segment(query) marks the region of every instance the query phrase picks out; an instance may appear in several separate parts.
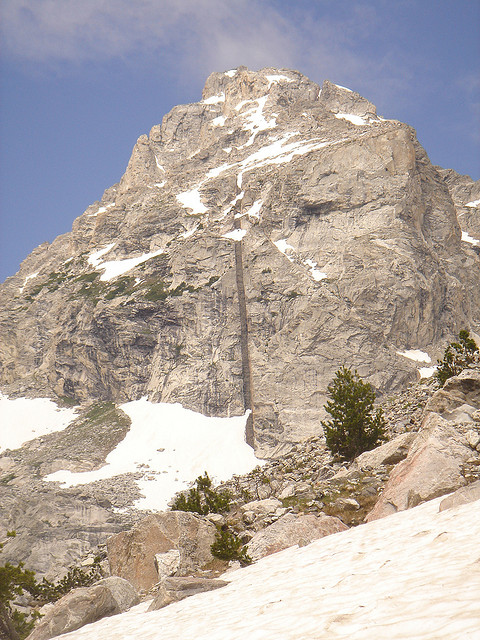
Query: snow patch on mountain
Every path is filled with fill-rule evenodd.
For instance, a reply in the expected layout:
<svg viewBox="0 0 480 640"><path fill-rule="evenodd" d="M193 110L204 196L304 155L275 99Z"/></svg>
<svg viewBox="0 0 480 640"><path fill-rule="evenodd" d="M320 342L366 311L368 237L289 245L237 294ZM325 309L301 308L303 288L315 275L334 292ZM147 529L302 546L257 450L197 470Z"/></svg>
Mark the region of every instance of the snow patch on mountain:
<svg viewBox="0 0 480 640"><path fill-rule="evenodd" d="M136 257L113 261L109 261L98 264L96 268L104 270L104 273L100 276L100 280L105 281L109 281L127 272L142 263L152 258L164 253L164 249L160 249L153 252L146 253Z"/></svg>
<svg viewBox="0 0 480 640"><path fill-rule="evenodd" d="M114 206L115 206L115 202L114 202L107 204L108 205L101 206L95 211L92 213L88 214L89 217L94 217L101 213L103 213L107 211L110 208Z"/></svg>
<svg viewBox="0 0 480 640"><path fill-rule="evenodd" d="M226 94L222 93L221 94L216 96L212 96L202 101L205 104L209 105L213 104L217 104L225 101L225 95Z"/></svg>
<svg viewBox="0 0 480 640"><path fill-rule="evenodd" d="M272 85L273 84L278 84L282 82L290 82L294 81L290 78L282 74L274 74L270 75L265 76L269 83L268 88L269 91Z"/></svg>
<svg viewBox="0 0 480 640"><path fill-rule="evenodd" d="M338 119L342 119L346 120L355 125L359 126L363 126L368 124L365 120L365 119L360 116L354 114L340 113L336 113L335 116Z"/></svg>
<svg viewBox="0 0 480 640"><path fill-rule="evenodd" d="M39 272L37 270L37 272L27 275L25 279L24 280L23 284L19 289L20 293L23 293L23 291L28 281L37 277Z"/></svg>
<svg viewBox="0 0 480 640"><path fill-rule="evenodd" d="M69 408L59 408L51 399L45 398L32 399L28 398L10 398L0 393L0 451L18 448L27 442L38 437L65 429L76 417L76 410Z"/></svg>
<svg viewBox="0 0 480 640"><path fill-rule="evenodd" d="M462 238L461 236L462 241L469 243L475 246L476 246L480 245L480 240L478 240L469 235L468 232L462 231Z"/></svg>
<svg viewBox="0 0 480 640"><path fill-rule="evenodd" d="M411 350L407 350L403 352L397 351L396 354L418 362L422 362L431 363L431 358L427 353L417 349L413 349Z"/></svg>
<svg viewBox="0 0 480 640"><path fill-rule="evenodd" d="M241 241L247 232L245 229L235 229L232 231L227 233L222 236L223 238L230 239L236 241Z"/></svg>
<svg viewBox="0 0 480 640"><path fill-rule="evenodd" d="M420 378L429 378L433 376L437 370L438 366L434 366L430 367L421 367L418 369L419 375L420 373Z"/></svg>
<svg viewBox="0 0 480 640"><path fill-rule="evenodd" d="M281 239L277 241L272 242L280 252L285 255L290 262L293 262L293 257L289 256L287 252L295 251L294 247L288 244L286 240L287 239Z"/></svg>
<svg viewBox="0 0 480 640"><path fill-rule="evenodd" d="M317 263L310 259L306 259L303 263L310 267L310 273L312 277L315 281L320 281L323 279L327 278L327 274L323 272L316 268L317 267Z"/></svg>
<svg viewBox="0 0 480 640"><path fill-rule="evenodd" d="M245 211L245 215L249 216L247 217L252 217L259 218L259 214L263 204L262 200L258 200L253 203L251 207Z"/></svg>
<svg viewBox="0 0 480 640"><path fill-rule="evenodd" d="M181 204L184 208L191 209L190 215L196 215L205 213L207 211L207 207L203 203L200 195L199 186L188 191L179 194L175 197Z"/></svg>
<svg viewBox="0 0 480 640"><path fill-rule="evenodd" d="M104 248L97 251L89 255L87 262L95 268L99 266L101 262L101 258L111 250L115 245L115 243L111 243Z"/></svg>
<svg viewBox="0 0 480 640"><path fill-rule="evenodd" d="M59 481L64 488L89 483L127 473L142 473L142 477L136 481L144 497L134 503L137 509L164 510L174 494L184 489L205 471L217 482L229 479L235 474L245 474L261 463L255 456L253 450L245 441L245 425L248 414L229 418L207 417L199 413L186 409L179 404L158 403L154 404L145 398L119 406L131 419L132 423L128 434L107 457L105 466L95 471L73 473L64 469L46 476L45 481Z"/></svg>

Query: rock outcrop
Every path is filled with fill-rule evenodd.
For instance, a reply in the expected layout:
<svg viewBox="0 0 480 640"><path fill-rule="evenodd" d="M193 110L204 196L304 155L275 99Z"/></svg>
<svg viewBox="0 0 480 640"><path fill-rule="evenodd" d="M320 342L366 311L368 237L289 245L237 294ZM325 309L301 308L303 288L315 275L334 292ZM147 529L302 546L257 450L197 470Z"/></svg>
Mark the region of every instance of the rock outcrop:
<svg viewBox="0 0 480 640"><path fill-rule="evenodd" d="M337 518L321 514L320 516L308 515L296 516L292 514L286 514L279 519L254 535L248 545L248 553L252 559L256 560L295 545L304 546L317 539L348 529L344 523Z"/></svg>
<svg viewBox="0 0 480 640"><path fill-rule="evenodd" d="M90 587L74 589L54 604L49 606L40 622L28 637L28 640L47 640L75 630L85 625L96 621L104 617L122 613L139 602L138 595L130 583L120 577L110 577L99 581Z"/></svg>
<svg viewBox="0 0 480 640"><path fill-rule="evenodd" d="M442 389L438 390L427 403L425 417L406 458L393 469L381 497L365 520L370 521L393 513L413 507L423 502L454 491L467 483L466 467L469 463L478 468L480 460L476 447L479 440L472 437L480 430L476 421L480 407L480 371L467 369L447 381Z"/></svg>
<svg viewBox="0 0 480 640"><path fill-rule="evenodd" d="M274 456L318 432L327 385L340 364L350 363L381 392L390 392L417 378L418 363L407 354L421 350L425 359L439 355L447 340L462 327L478 328L480 264L475 245L464 241L451 193L458 181L432 166L409 125L379 117L373 105L358 94L325 81L321 88L297 71L268 69L254 72L242 67L232 72L211 74L199 103L178 106L138 140L123 178L74 222L72 231L36 249L0 289L0 384L6 393L123 401L148 396L155 401L177 402L208 415L238 415L253 408L252 440L259 456ZM466 181L462 192L474 198L476 190ZM469 217L468 232L474 236L475 216Z"/></svg>
<svg viewBox="0 0 480 640"><path fill-rule="evenodd" d="M111 537L107 540L108 556L111 573L123 577L138 589L147 590L160 580L155 563L155 556L176 548L180 555L176 575L181 576L193 574L213 560L209 547L214 542L216 530L215 526L194 514L180 511L171 511L158 513L144 518L134 528Z"/></svg>

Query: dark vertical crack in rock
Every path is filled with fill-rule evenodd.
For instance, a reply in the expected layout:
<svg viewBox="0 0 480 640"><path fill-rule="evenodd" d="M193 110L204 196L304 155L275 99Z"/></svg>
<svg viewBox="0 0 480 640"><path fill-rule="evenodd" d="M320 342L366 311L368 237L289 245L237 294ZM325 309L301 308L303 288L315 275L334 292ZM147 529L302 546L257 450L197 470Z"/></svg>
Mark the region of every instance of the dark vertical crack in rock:
<svg viewBox="0 0 480 640"><path fill-rule="evenodd" d="M252 379L248 340L248 321L243 270L243 251L242 240L234 241L235 261L236 281L239 309L241 336L240 334L241 352L244 406L245 410L250 410L247 420L245 433L246 441L253 449L254 445L254 411L253 402ZM234 217L234 229L241 229L241 218Z"/></svg>

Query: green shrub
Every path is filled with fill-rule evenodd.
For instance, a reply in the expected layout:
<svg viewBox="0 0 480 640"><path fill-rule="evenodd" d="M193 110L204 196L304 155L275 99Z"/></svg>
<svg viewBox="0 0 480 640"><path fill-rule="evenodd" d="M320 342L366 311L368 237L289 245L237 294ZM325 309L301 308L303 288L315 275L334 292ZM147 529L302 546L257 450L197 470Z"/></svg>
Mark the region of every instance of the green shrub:
<svg viewBox="0 0 480 640"><path fill-rule="evenodd" d="M201 515L206 515L210 513L223 513L229 510L231 497L228 492L218 492L212 489L212 482L206 471L203 476L200 476L195 480L196 486L190 489L187 494L181 493L175 498L171 506L172 510L195 512Z"/></svg>
<svg viewBox="0 0 480 640"><path fill-rule="evenodd" d="M467 330L460 330L458 338L458 342L453 342L448 345L444 353L443 359L438 361L438 367L435 376L442 386L449 378L459 374L464 369L474 363L479 361L479 349Z"/></svg>
<svg viewBox="0 0 480 640"><path fill-rule="evenodd" d="M36 599L45 602L54 602L75 588L89 586L103 577L99 568L100 558L96 557L91 567L85 570L78 567L74 567L70 568L65 576L58 582L54 583L43 578L42 582L34 584L30 592Z"/></svg>
<svg viewBox="0 0 480 640"><path fill-rule="evenodd" d="M246 548L242 548L243 544L240 538L234 533L225 528L217 530L215 542L211 546L212 555L220 559L229 561L232 560L237 560L244 566L252 563L252 558L248 556Z"/></svg>
<svg viewBox="0 0 480 640"><path fill-rule="evenodd" d="M326 444L333 454L337 454L350 461L363 452L371 449L385 439L385 423L381 409L374 410L375 393L371 385L362 381L358 375L357 371L352 372L349 368L343 367L335 373L335 378L327 388L327 393L330 398L325 405L326 410L333 417L328 421L322 421L326 439Z"/></svg>

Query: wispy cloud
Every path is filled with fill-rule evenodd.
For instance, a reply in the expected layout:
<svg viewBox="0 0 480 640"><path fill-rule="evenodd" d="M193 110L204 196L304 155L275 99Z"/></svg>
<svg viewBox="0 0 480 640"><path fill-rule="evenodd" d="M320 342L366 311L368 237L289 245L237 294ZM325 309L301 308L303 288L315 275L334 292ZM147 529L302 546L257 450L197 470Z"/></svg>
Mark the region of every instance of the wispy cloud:
<svg viewBox="0 0 480 640"><path fill-rule="evenodd" d="M402 75L394 72L390 63L385 69L385 61L375 59L351 44L370 37L378 22L376 11L367 3L358 2L347 15L332 18L327 3L292 3L288 5L270 0L153 0L54 0L4 0L1 8L4 51L14 57L39 64L102 62L120 58L125 60L140 55L172 63L189 76L206 75L213 70L220 70L244 64L257 69L266 66L298 68L317 79L328 77L332 79L367 79L375 66L381 77L389 75L402 83Z"/></svg>

